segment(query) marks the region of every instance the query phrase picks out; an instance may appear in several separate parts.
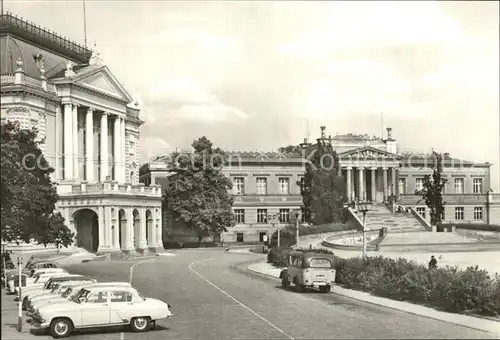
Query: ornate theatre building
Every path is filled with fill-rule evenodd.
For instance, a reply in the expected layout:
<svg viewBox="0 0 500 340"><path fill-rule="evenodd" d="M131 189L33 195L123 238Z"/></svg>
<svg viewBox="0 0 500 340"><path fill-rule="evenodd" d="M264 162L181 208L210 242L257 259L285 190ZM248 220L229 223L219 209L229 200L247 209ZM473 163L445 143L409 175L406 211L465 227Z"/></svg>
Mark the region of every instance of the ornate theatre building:
<svg viewBox="0 0 500 340"><path fill-rule="evenodd" d="M49 31L10 14L0 16L1 66L1 121L18 120L24 128L38 127L39 137L44 139L43 149L45 156L55 170L53 178L60 196L57 208L64 216L68 225L76 234L75 246L84 248L92 252L105 253L156 252L162 250L161 188L157 185L146 186L138 183L140 126L143 122L139 118L140 108L99 57L97 49L90 50Z"/></svg>

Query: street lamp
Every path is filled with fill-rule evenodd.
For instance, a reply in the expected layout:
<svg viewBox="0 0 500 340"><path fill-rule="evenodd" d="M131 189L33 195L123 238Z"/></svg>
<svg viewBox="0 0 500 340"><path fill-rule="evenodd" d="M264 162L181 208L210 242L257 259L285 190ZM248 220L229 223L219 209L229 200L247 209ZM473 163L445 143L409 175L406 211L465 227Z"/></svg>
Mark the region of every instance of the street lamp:
<svg viewBox="0 0 500 340"><path fill-rule="evenodd" d="M366 257L366 249L367 245L366 240L366 213L371 210L372 206L372 202L368 201L361 201L359 202L358 203L358 211L362 212L363 216L363 221L362 219L363 225L363 259L367 258Z"/></svg>
<svg viewBox="0 0 500 340"><path fill-rule="evenodd" d="M274 230L274 225L276 224L277 220L277 216L274 214L268 214L266 217L268 222L270 222L271 226L271 232L269 233L268 240L269 246L271 245L272 235L272 234ZM277 235L277 247L281 246L280 245L280 231L279 226L278 224Z"/></svg>
<svg viewBox="0 0 500 340"><path fill-rule="evenodd" d="M299 220L301 212L301 210L299 209L294 209L294 211L296 219L296 246L298 249L300 245L299 242L299 226L300 220Z"/></svg>

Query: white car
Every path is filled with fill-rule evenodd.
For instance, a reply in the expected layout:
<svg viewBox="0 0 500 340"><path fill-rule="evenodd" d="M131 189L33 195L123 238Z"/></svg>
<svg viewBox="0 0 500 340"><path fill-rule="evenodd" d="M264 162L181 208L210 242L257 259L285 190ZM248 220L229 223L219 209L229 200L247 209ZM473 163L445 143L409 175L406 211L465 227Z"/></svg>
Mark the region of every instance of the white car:
<svg viewBox="0 0 500 340"><path fill-rule="evenodd" d="M28 299L27 304L28 315L30 315L37 309L44 305L69 302L68 300L79 292L82 288L98 283L95 279L91 280L86 280L76 281L64 283L64 285L57 288L51 293L46 293L32 297L33 298Z"/></svg>
<svg viewBox="0 0 500 340"><path fill-rule="evenodd" d="M70 274L66 272L67 273L54 273L42 274L37 281L36 281L31 285L26 285L28 286L22 288L20 296L21 301L27 296L34 292L43 290L46 286L47 284L52 278L70 276L80 276L75 274ZM18 292L19 297L19 293L16 287L16 291Z"/></svg>
<svg viewBox="0 0 500 340"><path fill-rule="evenodd" d="M22 290L23 297L22 304L23 310L26 310L28 303L29 299L38 295L48 293L56 286L69 283L70 282L75 282L75 286L79 281L81 285L82 284L88 282L92 283L93 282L97 282L93 278L89 277L85 277L81 275L75 274L66 274L68 275L52 277L47 281L43 287L34 287L31 289L27 290L26 295Z"/></svg>
<svg viewBox="0 0 500 340"><path fill-rule="evenodd" d="M68 303L44 306L34 312L32 326L39 328L49 329L51 335L55 338L68 337L74 329L105 327L123 325L130 325L132 330L136 332L148 331L154 325L156 320L169 318L173 316L169 304L157 299L143 297L137 290L132 287L92 286L84 288Z"/></svg>
<svg viewBox="0 0 500 340"><path fill-rule="evenodd" d="M63 268L37 268L39 269L34 269L30 272L29 276L32 277L36 276L37 274L52 273L64 273L68 271Z"/></svg>
<svg viewBox="0 0 500 340"><path fill-rule="evenodd" d="M27 277L26 282L26 286L23 287L24 290L28 287L33 286L39 284L43 284L52 276L58 274L66 273L68 272L64 269L59 268L57 269L45 269L40 271L33 276L31 277ZM14 285L14 280L10 280L12 281L9 281L9 291L14 292L18 293L18 287Z"/></svg>
<svg viewBox="0 0 500 340"><path fill-rule="evenodd" d="M36 303L33 303L28 314L28 315L32 316L35 311L47 305L61 304L68 303L72 303L73 297L80 293L81 290L85 288L98 287L131 287L131 284L127 282L103 282L97 283L84 284L72 287L68 287L65 292L58 297L50 298L52 299L40 301Z"/></svg>

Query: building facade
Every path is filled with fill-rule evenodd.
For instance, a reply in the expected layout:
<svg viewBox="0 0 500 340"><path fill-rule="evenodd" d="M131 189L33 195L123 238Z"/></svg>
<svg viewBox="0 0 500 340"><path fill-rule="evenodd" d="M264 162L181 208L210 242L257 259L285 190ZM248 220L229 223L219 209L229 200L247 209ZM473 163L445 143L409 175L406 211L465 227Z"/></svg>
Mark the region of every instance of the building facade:
<svg viewBox="0 0 500 340"><path fill-rule="evenodd" d="M294 153L266 153L232 152L230 165L222 170L233 182L233 194L235 198L233 209L237 225L221 235L222 240L226 242L251 242L260 241L278 226L294 224L295 211L301 209L302 201L300 184L304 174L306 162L311 159L319 143L330 143L338 155L340 166L337 171L344 179L345 188L344 197L346 201L368 200L381 205L399 204L413 208L430 223L429 210L422 199L414 193L422 188L424 176L432 174L432 167L437 163L431 154L400 152L398 141L392 137L392 130L388 127L386 138L355 134L346 134L326 137L325 127L321 127L321 134L314 145L306 140L299 146L301 151ZM500 223L500 194L493 194L490 189L490 163L475 163L453 158L448 154L443 154L443 176L448 179L444 189L445 213L444 222L463 223L485 223L496 224ZM141 173L140 182L164 185L168 174L165 157L158 157L147 165ZM176 225L172 220L164 219L164 236L168 235ZM274 215L277 219L271 220Z"/></svg>
<svg viewBox="0 0 500 340"><path fill-rule="evenodd" d="M0 17L1 73L1 121L18 120L23 128L37 127L46 159L55 170L53 177L60 198L56 208L65 218L68 225L76 234L75 245L99 253L139 252L162 251L161 191L158 185L146 186L138 182L140 134L140 108L100 58L97 49L90 50L49 31L10 14Z"/></svg>

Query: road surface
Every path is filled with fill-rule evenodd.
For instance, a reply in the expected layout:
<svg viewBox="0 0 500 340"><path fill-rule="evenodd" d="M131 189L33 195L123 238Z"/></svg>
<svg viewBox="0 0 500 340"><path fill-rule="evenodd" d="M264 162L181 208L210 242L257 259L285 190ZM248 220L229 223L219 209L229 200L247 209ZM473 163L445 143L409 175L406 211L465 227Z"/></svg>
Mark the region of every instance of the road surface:
<svg viewBox="0 0 500 340"><path fill-rule="evenodd" d="M163 300L171 304L175 315L173 319L158 321L156 330L145 333L131 333L122 327L106 331L85 331L72 336L76 338L132 339L136 340L163 339L305 339L368 338L493 338L490 334L476 330L366 303L332 294L322 294L314 292L299 293L281 288L278 280L248 272L245 266L258 259L258 255L227 253L219 249L189 249L176 251L176 256L164 256L142 261L97 262L74 265L68 268L70 272L94 276L99 281L129 281L130 267L134 265L133 269L132 284L145 295Z"/></svg>

